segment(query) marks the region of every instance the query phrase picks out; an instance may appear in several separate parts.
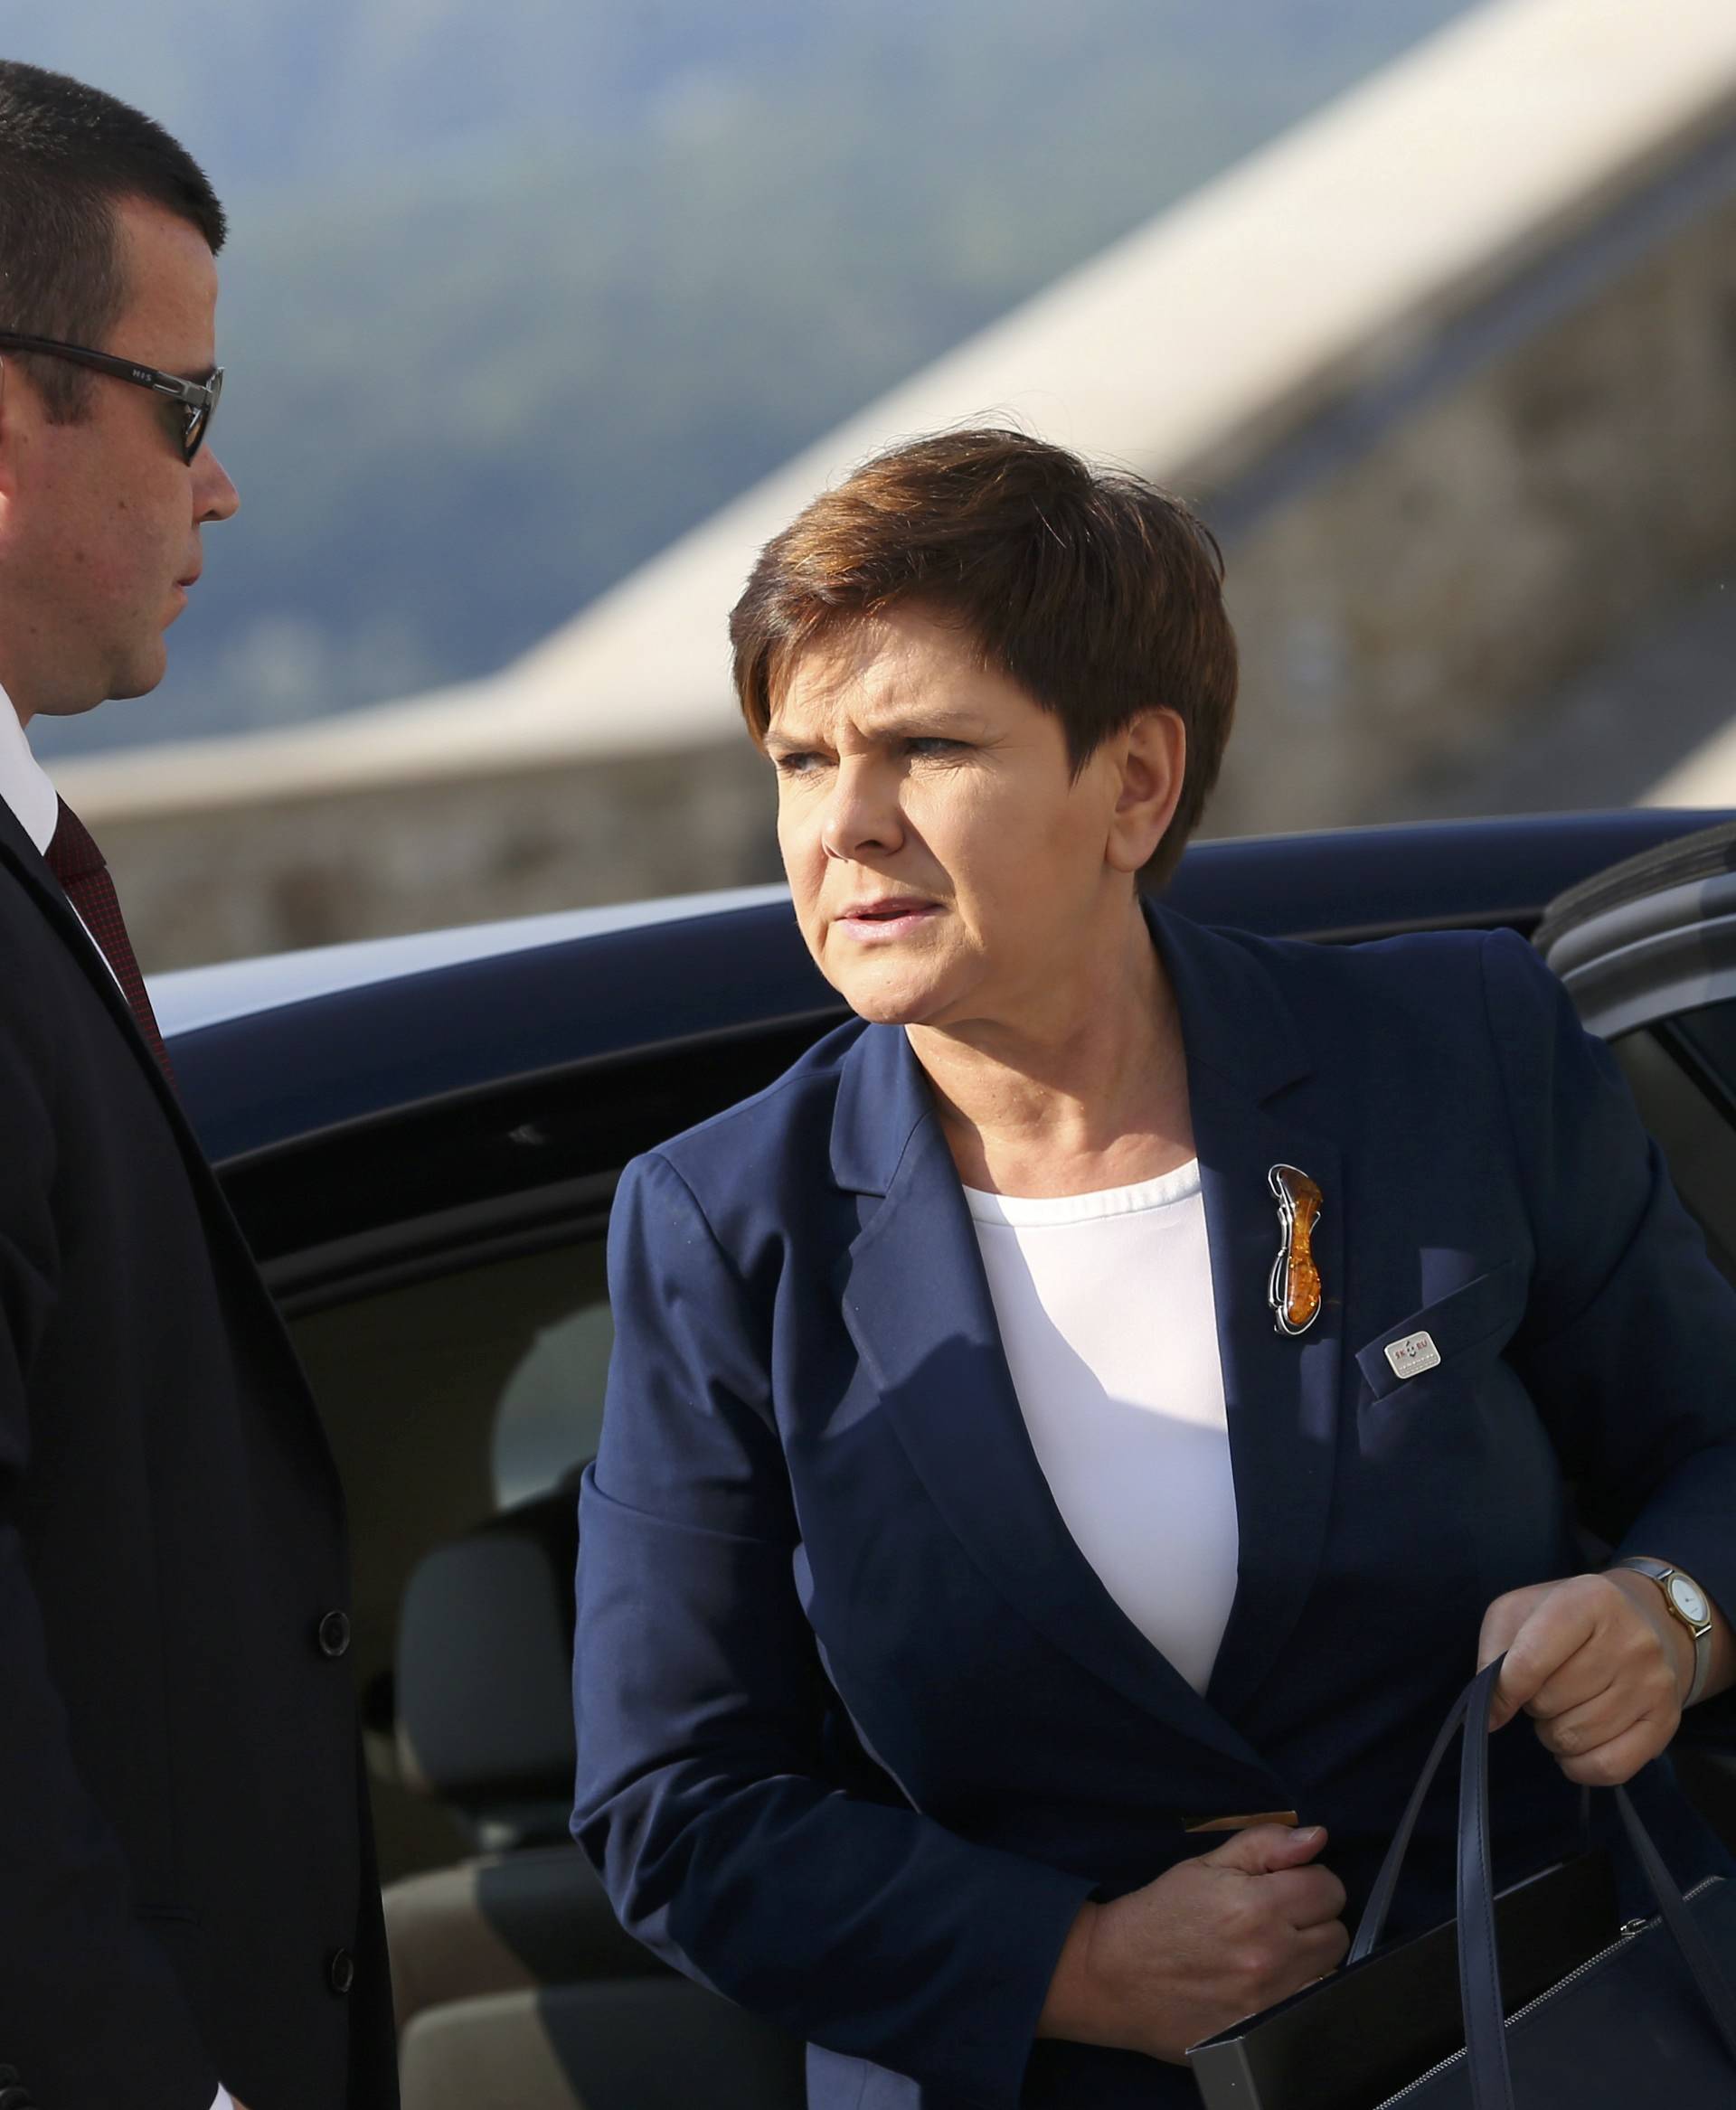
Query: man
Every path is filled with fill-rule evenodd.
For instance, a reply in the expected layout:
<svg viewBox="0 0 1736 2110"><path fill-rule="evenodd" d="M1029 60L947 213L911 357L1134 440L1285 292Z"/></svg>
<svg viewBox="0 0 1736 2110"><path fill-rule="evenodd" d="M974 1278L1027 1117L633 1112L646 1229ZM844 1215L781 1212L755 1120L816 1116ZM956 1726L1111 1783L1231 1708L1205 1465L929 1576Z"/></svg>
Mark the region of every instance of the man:
<svg viewBox="0 0 1736 2110"><path fill-rule="evenodd" d="M218 394L213 316L223 213L198 166L152 121L97 90L25 65L0 61L0 2104L54 2110L372 2109L394 2101L389 1993L350 1681L341 1493L310 1396L278 1319L182 1113L102 857L31 758L30 724L150 691L165 671L165 635L201 571L201 528L233 515L238 495L206 440Z"/></svg>

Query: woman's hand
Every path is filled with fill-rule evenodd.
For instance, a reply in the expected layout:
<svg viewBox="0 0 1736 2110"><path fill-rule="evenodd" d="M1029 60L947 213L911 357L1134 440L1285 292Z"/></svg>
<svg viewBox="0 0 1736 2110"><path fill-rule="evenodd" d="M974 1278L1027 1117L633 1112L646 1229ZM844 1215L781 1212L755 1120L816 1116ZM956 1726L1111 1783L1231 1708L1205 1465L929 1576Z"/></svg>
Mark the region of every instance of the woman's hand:
<svg viewBox="0 0 1736 2110"><path fill-rule="evenodd" d="M1693 1639L1666 1609L1656 1582L1631 1570L1619 1569L1524 1587L1496 1599L1485 1614L1478 1652L1479 1668L1506 1652L1489 1723L1493 1730L1523 1709L1534 1719L1538 1736L1572 1782L1603 1787L1624 1783L1665 1747L1675 1734L1694 1674Z"/></svg>
<svg viewBox="0 0 1736 2110"><path fill-rule="evenodd" d="M1326 1842L1325 1828L1260 1825L1233 1835L1222 1847L1175 1866L1145 1888L1106 1904L1086 1904L1067 1936L1037 2034L1133 2050L1181 2064L1186 2048L1329 1973L1343 1960L1350 1940L1341 1920L1346 1894L1337 1879L1313 1860Z"/></svg>

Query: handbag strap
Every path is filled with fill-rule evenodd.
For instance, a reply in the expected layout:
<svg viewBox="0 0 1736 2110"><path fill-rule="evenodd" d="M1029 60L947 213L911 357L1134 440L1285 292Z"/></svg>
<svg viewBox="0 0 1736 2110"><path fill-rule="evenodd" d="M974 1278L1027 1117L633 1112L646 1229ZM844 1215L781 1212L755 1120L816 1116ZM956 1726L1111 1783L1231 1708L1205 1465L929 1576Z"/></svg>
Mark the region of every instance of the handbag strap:
<svg viewBox="0 0 1736 2110"><path fill-rule="evenodd" d="M1473 2110L1514 2110L1501 1992L1490 1852L1487 1779L1487 1720L1503 1659L1498 1659L1477 1675L1454 1710L1453 1722L1466 1724L1461 1755L1458 1874L1458 1939L1461 1996ZM1732 2059L1736 2061L1736 2000L1671 1874L1624 1790L1616 1789L1618 1807L1665 1925L1675 1944Z"/></svg>
<svg viewBox="0 0 1736 2110"><path fill-rule="evenodd" d="M1448 1716L1421 1769L1418 1781L1386 1853L1366 1904L1346 1960L1346 1965L1361 1962L1379 1945L1420 1811L1444 1757L1467 1711L1473 1688L1468 1685L1460 1694Z"/></svg>
<svg viewBox="0 0 1736 2110"><path fill-rule="evenodd" d="M1488 1823L1487 1757L1489 1713L1503 1657L1486 1667L1467 1687L1464 1737L1461 1753L1457 1881L1457 1939L1462 2008L1473 2110L1514 2110L1507 2054L1495 1916Z"/></svg>
<svg viewBox="0 0 1736 2110"><path fill-rule="evenodd" d="M1660 1915L1682 1955L1731 2056L1736 2062L1736 2000L1728 1979L1623 1786L1614 1791L1624 1826L1659 1908Z"/></svg>

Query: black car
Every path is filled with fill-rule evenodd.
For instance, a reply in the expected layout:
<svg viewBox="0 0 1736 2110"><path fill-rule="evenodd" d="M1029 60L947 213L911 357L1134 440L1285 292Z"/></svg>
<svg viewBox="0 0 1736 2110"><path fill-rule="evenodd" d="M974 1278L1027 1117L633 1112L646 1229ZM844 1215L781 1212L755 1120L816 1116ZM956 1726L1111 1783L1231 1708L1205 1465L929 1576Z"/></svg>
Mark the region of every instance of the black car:
<svg viewBox="0 0 1736 2110"><path fill-rule="evenodd" d="M766 1084L844 1013L807 957L783 890L764 889L347 946L162 976L152 991L190 1111L311 1371L349 1496L354 1551L353 1651L361 1683L410 2105L587 2104L590 2110L664 2110L703 2088L712 2110L801 2102L793 2049L717 1999L671 1977L619 1932L565 1831L573 1751L568 1694L576 1473L595 1449L611 1336L603 1247L614 1181L627 1158ZM1724 815L1631 811L1204 843L1188 851L1168 899L1198 919L1340 943L1429 928L1512 927L1542 939L1593 1028L1609 1038L1720 1265L1736 1276L1736 829ZM1684 1756L1694 1793L1736 1841L1736 1774L1712 1747Z"/></svg>

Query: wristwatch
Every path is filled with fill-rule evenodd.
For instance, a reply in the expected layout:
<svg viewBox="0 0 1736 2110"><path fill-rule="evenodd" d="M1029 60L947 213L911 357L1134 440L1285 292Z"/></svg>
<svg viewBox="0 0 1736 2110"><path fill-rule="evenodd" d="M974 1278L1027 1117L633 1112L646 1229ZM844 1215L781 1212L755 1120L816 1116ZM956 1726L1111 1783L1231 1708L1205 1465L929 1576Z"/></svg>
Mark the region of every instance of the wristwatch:
<svg viewBox="0 0 1736 2110"><path fill-rule="evenodd" d="M1648 1577L1659 1585L1671 1615L1688 1630L1694 1640L1694 1671L1692 1685L1683 1703L1684 1709L1699 1700L1709 1672L1711 1658L1712 1606L1704 1591L1684 1571L1666 1563L1645 1557L1623 1557L1611 1563L1612 1567L1627 1568Z"/></svg>

